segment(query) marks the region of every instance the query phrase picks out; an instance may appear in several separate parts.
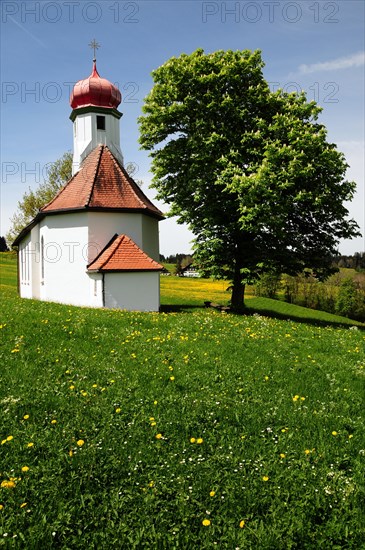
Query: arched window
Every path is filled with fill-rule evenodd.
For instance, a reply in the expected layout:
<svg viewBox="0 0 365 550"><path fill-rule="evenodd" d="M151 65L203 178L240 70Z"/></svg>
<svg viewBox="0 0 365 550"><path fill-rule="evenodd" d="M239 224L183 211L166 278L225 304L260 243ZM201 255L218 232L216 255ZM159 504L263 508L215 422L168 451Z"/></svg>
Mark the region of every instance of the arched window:
<svg viewBox="0 0 365 550"><path fill-rule="evenodd" d="M43 282L44 278L44 238L42 235L41 240L41 275L41 279Z"/></svg>

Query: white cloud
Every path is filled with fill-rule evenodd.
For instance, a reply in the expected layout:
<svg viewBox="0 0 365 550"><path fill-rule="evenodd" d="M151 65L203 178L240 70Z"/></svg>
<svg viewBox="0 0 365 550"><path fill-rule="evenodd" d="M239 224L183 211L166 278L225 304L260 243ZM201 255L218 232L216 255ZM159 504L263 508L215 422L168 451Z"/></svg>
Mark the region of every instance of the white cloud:
<svg viewBox="0 0 365 550"><path fill-rule="evenodd" d="M365 65L365 52L360 52L344 57L340 57L336 59L330 61L320 62L308 65L304 64L299 66L299 72L302 74L308 74L316 72L327 71L340 70L355 67L359 67Z"/></svg>

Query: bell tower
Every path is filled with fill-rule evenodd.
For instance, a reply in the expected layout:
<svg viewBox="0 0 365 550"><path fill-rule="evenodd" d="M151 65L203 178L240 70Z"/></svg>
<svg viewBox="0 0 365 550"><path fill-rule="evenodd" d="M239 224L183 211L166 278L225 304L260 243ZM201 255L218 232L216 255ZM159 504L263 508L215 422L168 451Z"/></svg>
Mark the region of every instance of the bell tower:
<svg viewBox="0 0 365 550"><path fill-rule="evenodd" d="M71 94L70 103L72 110L70 117L73 123L73 175L78 171L83 160L97 145L107 145L116 158L123 164L123 157L120 147L120 134L119 121L122 115L117 109L122 99L119 89L106 79L100 77L96 67L95 51L99 46L95 40L90 45L94 50L94 55L92 72L88 78L76 82Z"/></svg>

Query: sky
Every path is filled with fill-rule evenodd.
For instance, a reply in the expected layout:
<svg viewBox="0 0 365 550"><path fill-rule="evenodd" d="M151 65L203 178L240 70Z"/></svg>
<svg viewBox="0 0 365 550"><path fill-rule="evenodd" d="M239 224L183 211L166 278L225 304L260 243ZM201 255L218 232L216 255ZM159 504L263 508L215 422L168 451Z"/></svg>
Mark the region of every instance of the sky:
<svg viewBox="0 0 365 550"><path fill-rule="evenodd" d="M309 0L288 1L284 0L218 1L183 0L90 1L76 0L39 1L1 0L1 120L0 125L1 183L1 212L0 235L4 235L10 227L10 218L16 211L18 202L29 188L35 189L42 181L47 165L61 157L65 151L72 150L72 123L70 118L69 94L75 82L90 75L93 53L88 44L95 38L100 45L97 55L98 73L119 86L123 99L119 109L123 114L121 121L121 147L126 163L135 163L135 179L142 180L144 192L153 200L156 191L149 188L152 177L150 170L151 162L148 152L140 150L138 122L144 99L153 86L152 71L170 58L202 48L208 53L218 50L261 50L265 64L264 75L273 90L305 91L309 100L313 99L324 108L319 120L327 127L329 141L336 144L344 154L349 166L346 178L357 182L357 190L354 200L346 205L352 218L359 224L363 236L365 231L364 134L364 49L364 2L360 0L315 1ZM160 223L160 252L165 255L191 252L193 235L186 226L179 225L174 217ZM351 240L340 242L339 252L346 255L365 251L364 236ZM166 213L169 208L160 202L154 201Z"/></svg>

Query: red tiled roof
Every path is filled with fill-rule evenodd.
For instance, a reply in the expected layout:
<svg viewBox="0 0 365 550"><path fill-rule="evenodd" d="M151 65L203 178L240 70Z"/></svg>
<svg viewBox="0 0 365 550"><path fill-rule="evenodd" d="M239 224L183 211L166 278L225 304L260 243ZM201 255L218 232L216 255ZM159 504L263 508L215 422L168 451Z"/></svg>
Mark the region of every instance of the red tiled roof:
<svg viewBox="0 0 365 550"><path fill-rule="evenodd" d="M108 272L109 271L160 271L164 267L151 258L138 247L131 238L123 234L118 236L116 235L106 247L88 267L88 271Z"/></svg>
<svg viewBox="0 0 365 550"><path fill-rule="evenodd" d="M145 195L139 187L119 163L106 145L99 145L85 158L79 170L50 202L41 209L42 213L68 210L91 209L138 210L154 216L163 219L163 214Z"/></svg>

